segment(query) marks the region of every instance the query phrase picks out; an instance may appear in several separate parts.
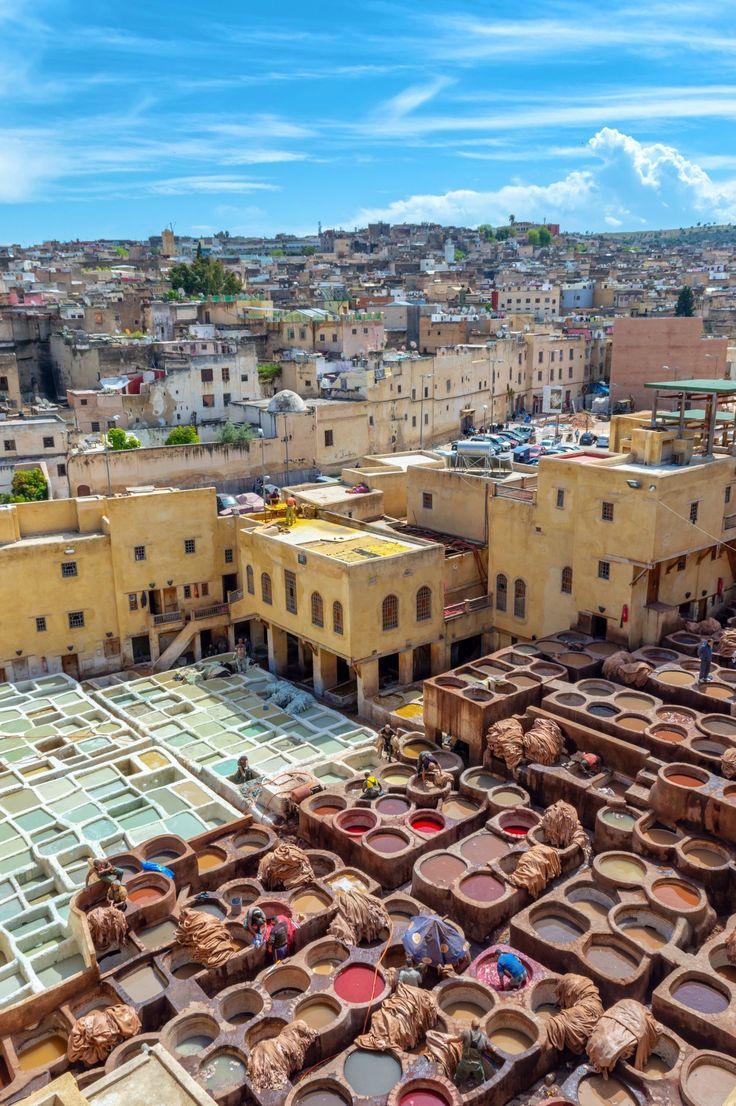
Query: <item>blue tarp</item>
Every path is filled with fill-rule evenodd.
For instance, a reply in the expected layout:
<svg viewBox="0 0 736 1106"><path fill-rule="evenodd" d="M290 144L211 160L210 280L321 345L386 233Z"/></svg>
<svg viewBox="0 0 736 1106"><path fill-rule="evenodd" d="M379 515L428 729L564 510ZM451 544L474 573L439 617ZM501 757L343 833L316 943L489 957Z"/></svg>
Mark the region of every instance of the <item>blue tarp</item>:
<svg viewBox="0 0 736 1106"><path fill-rule="evenodd" d="M463 959L469 953L469 947L460 932L449 923L434 914L415 916L401 940L408 955L417 961L438 966L446 964L452 965Z"/></svg>

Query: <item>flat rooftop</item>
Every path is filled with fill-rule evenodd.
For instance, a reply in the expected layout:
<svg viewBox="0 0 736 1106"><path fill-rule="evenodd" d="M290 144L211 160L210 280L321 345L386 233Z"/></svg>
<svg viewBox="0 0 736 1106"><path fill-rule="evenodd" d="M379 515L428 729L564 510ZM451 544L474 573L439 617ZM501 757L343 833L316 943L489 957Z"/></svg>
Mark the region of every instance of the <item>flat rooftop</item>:
<svg viewBox="0 0 736 1106"><path fill-rule="evenodd" d="M686 392L730 396L736 397L736 381L719 379L689 379L673 381L653 382L646 383L645 388L676 393Z"/></svg>
<svg viewBox="0 0 736 1106"><path fill-rule="evenodd" d="M322 519L307 520L297 519L294 525L288 529L275 526L266 527L260 532L272 539L316 553L344 563L359 563L380 558L399 555L414 551L417 547L407 542L385 538L376 534L338 525Z"/></svg>

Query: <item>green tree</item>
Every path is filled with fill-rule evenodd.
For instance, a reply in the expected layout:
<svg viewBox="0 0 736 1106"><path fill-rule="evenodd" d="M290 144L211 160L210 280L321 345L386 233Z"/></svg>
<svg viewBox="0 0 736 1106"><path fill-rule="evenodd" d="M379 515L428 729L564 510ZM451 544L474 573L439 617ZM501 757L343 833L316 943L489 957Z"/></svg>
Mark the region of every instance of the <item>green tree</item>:
<svg viewBox="0 0 736 1106"><path fill-rule="evenodd" d="M40 501L48 499L48 483L40 468L25 470L17 470L12 477L11 486L11 493L0 496L0 503L16 503Z"/></svg>
<svg viewBox="0 0 736 1106"><path fill-rule="evenodd" d="M675 311L676 316L685 317L693 317L695 309L695 298L691 286L685 285L680 290L677 301Z"/></svg>
<svg viewBox="0 0 736 1106"><path fill-rule="evenodd" d="M527 233L527 239L530 244L536 247L540 245L540 233L538 229L530 229Z"/></svg>
<svg viewBox="0 0 736 1106"><path fill-rule="evenodd" d="M175 426L169 434L166 440L166 445L181 445L200 444L200 438L197 429L192 425Z"/></svg>
<svg viewBox="0 0 736 1106"><path fill-rule="evenodd" d="M545 247L549 246L552 240L552 235L547 227L540 227L538 230L540 246Z"/></svg>
<svg viewBox="0 0 736 1106"><path fill-rule="evenodd" d="M490 224L483 224L478 227L479 234L487 241L495 240L496 235L494 229Z"/></svg>
<svg viewBox="0 0 736 1106"><path fill-rule="evenodd" d="M242 446L250 443L255 437L255 433L252 427L248 424L237 424L227 421L220 432L219 437L219 441L224 444L229 444Z"/></svg>
<svg viewBox="0 0 736 1106"><path fill-rule="evenodd" d="M509 227L500 227L496 229L495 236L497 240L502 241L507 240L511 236L511 232Z"/></svg>
<svg viewBox="0 0 736 1106"><path fill-rule="evenodd" d="M198 246L197 256L191 265L183 264L174 265L170 270L169 280L173 290L181 290L187 295L213 296L218 295L234 295L242 290L242 283L235 274L225 269L221 261L201 255L201 247Z"/></svg>
<svg viewBox="0 0 736 1106"><path fill-rule="evenodd" d="M259 380L264 383L271 383L274 379L280 375L281 371L280 365L276 363L263 363L258 366L258 372Z"/></svg>
<svg viewBox="0 0 736 1106"><path fill-rule="evenodd" d="M127 433L123 428L113 427L108 430L107 435L107 442L109 447L114 451L123 451L136 449L140 447L140 440L133 435Z"/></svg>

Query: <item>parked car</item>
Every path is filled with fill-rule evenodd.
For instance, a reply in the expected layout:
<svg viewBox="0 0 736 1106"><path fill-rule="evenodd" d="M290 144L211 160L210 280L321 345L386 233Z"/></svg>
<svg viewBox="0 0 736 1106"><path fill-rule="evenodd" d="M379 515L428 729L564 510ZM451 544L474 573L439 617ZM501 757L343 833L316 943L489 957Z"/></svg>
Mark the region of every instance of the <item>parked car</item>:
<svg viewBox="0 0 736 1106"><path fill-rule="evenodd" d="M586 431L579 437L579 444L582 446L592 446L596 444L597 440L596 436L590 431Z"/></svg>
<svg viewBox="0 0 736 1106"><path fill-rule="evenodd" d="M216 496L216 501L218 514L222 514L229 511L238 511L240 506L236 498L232 495L218 493Z"/></svg>
<svg viewBox="0 0 736 1106"><path fill-rule="evenodd" d="M609 448L609 437L605 436L598 436L596 444L597 448L608 450Z"/></svg>

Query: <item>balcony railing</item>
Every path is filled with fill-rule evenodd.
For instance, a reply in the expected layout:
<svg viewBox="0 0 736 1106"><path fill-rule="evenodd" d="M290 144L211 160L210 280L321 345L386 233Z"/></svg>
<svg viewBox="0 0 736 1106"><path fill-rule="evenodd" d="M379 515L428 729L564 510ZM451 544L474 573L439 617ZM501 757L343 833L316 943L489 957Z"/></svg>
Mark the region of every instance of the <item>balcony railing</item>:
<svg viewBox="0 0 736 1106"><path fill-rule="evenodd" d="M184 617L184 613L180 610L177 610L153 615L153 619L154 625L162 625L176 623L182 621Z"/></svg>
<svg viewBox="0 0 736 1106"><path fill-rule="evenodd" d="M450 605L444 608L444 620L449 621L463 615L487 608L491 605L490 597L486 595L466 600Z"/></svg>
<svg viewBox="0 0 736 1106"><path fill-rule="evenodd" d="M229 614L229 608L227 603L223 603L195 610L193 613L194 620L201 620L222 615Z"/></svg>
<svg viewBox="0 0 736 1106"><path fill-rule="evenodd" d="M723 529L728 530L732 529L736 527L736 514L732 514L724 516L723 523Z"/></svg>
<svg viewBox="0 0 736 1106"><path fill-rule="evenodd" d="M228 591L228 603L232 604L237 602L243 599L243 589L236 589L238 590Z"/></svg>

